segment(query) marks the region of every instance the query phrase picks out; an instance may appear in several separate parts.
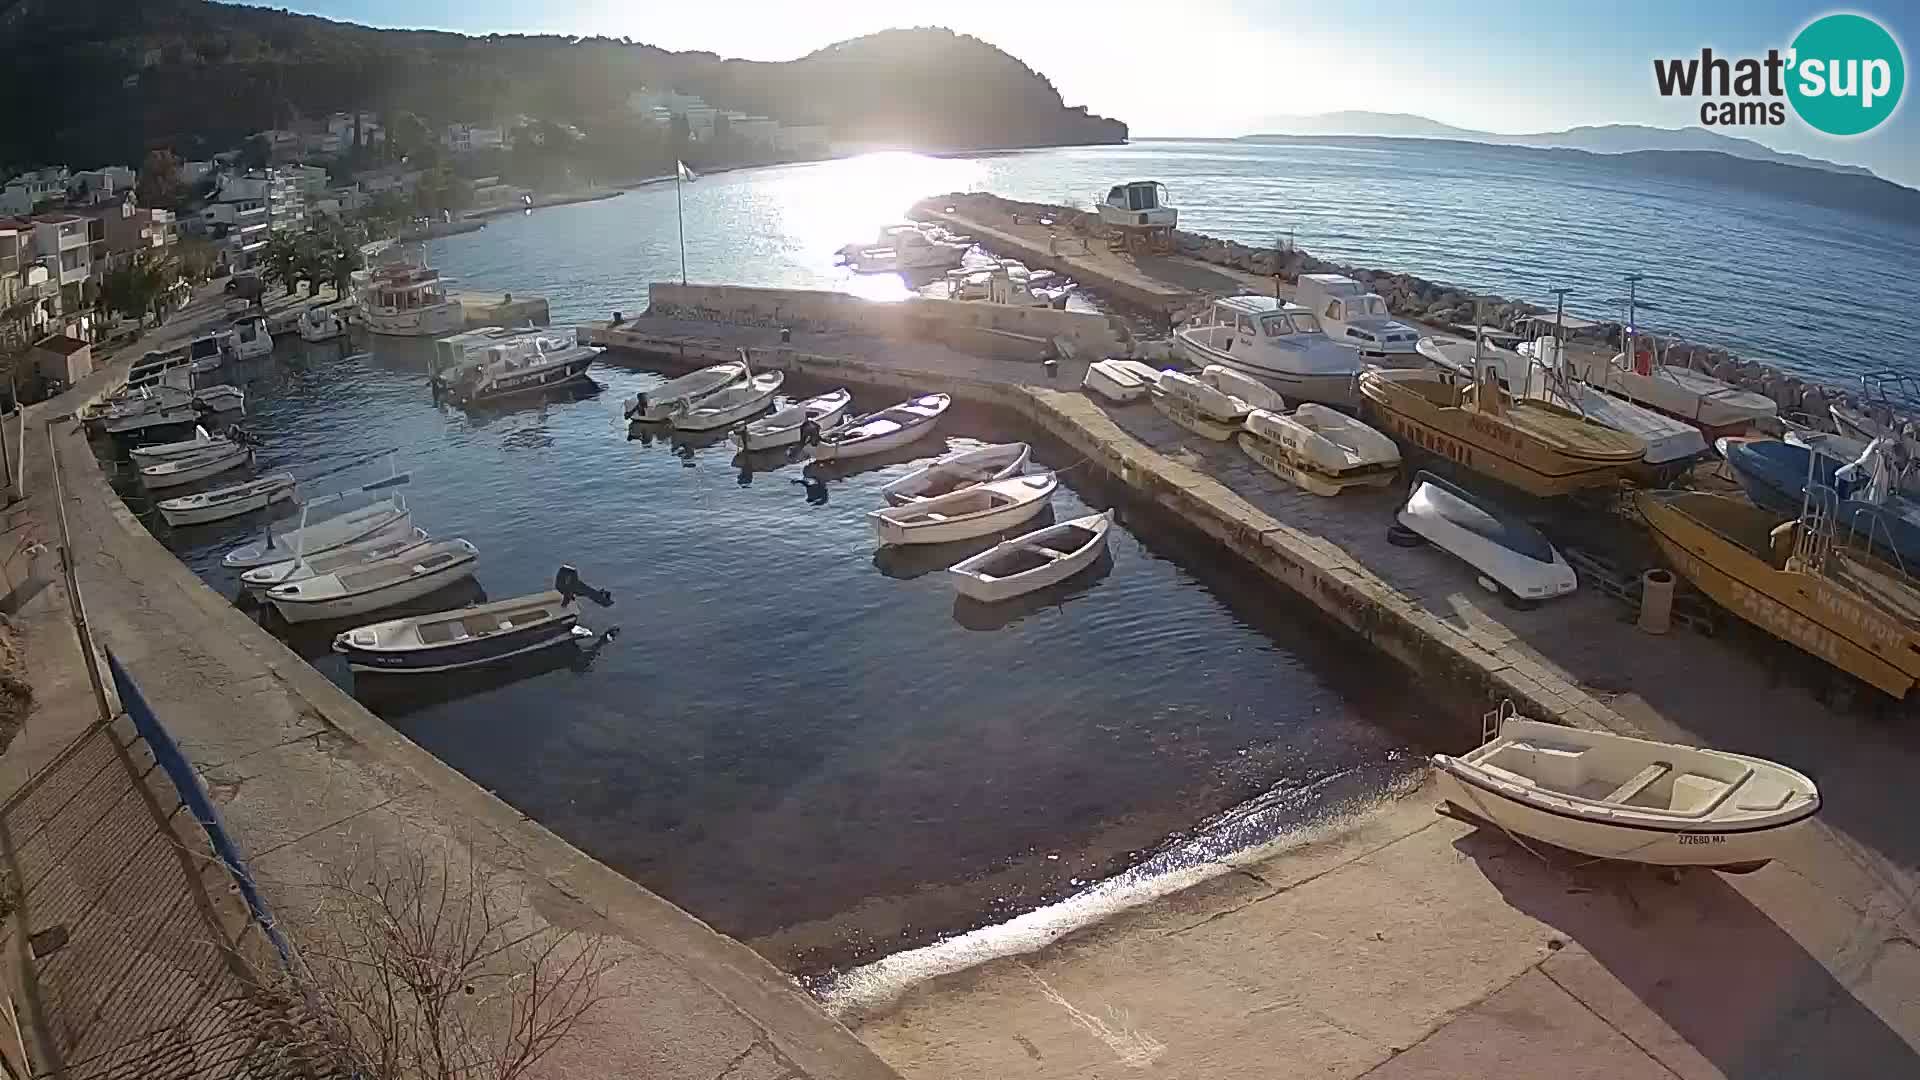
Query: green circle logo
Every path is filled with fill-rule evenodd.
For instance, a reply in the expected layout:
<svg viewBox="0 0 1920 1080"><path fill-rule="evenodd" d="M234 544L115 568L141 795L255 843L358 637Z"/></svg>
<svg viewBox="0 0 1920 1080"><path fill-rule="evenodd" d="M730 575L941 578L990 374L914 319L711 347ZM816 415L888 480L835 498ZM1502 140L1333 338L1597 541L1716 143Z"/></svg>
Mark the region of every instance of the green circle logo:
<svg viewBox="0 0 1920 1080"><path fill-rule="evenodd" d="M1792 44L1792 68L1788 81L1788 96L1796 113L1813 128L1830 135L1851 136L1868 132L1893 115L1904 86L1904 61L1899 45L1887 30L1870 18L1854 14L1833 14L1819 18L1800 31Z"/></svg>

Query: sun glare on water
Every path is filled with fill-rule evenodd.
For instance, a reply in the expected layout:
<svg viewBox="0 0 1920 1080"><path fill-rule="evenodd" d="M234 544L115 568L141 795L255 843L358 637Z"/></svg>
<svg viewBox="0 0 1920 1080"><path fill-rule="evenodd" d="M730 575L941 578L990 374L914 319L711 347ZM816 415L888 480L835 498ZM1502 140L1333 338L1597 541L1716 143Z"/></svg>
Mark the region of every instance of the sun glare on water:
<svg viewBox="0 0 1920 1080"><path fill-rule="evenodd" d="M839 248L848 243L874 243L883 227L901 222L915 202L930 195L972 189L985 179L985 171L977 162L936 158L904 151L886 151L833 161L799 171L785 188L780 209L785 229L807 261L830 267ZM899 299L911 294L904 282L895 274L850 275L846 290L873 299Z"/></svg>

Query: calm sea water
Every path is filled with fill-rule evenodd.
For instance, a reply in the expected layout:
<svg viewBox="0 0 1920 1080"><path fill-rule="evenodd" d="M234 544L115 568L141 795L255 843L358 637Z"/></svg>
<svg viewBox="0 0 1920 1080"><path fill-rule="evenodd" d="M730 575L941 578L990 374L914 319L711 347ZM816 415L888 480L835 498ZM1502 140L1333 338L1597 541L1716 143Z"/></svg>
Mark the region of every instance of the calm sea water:
<svg viewBox="0 0 1920 1080"><path fill-rule="evenodd" d="M1599 162L1538 159L1463 144L1415 146L1260 145L1222 141L1148 141L1127 146L1047 150L940 159L894 154L704 177L684 189L686 261L691 280L789 287L838 286L883 296L905 294L892 278L854 279L834 267L832 251L898 217L920 197L955 190L984 190L1019 199L1087 205L1115 181L1146 176L1167 183L1187 228L1259 246L1290 236L1314 254L1549 304L1551 287L1568 287L1569 311L1599 318L1624 317L1625 273L1643 273L1641 322L1823 379L1844 382L1864 371L1892 367L1920 372L1910 357L1910 323L1920 309L1920 223L1901 224L1708 184L1639 175ZM674 187L639 189L607 202L545 210L434 244L436 265L474 286L547 294L558 321L643 309L649 281L677 279L680 269Z"/></svg>
<svg viewBox="0 0 1920 1080"><path fill-rule="evenodd" d="M308 474L368 449L392 446L416 478L406 494L420 526L479 546L478 588L456 588L414 606L429 611L544 589L563 560L617 599L585 621L621 634L589 660L562 653L474 676L358 682L326 648L337 624L296 631L263 614L268 625L411 738L589 852L798 972L818 972L1030 910L1134 864L1202 820L1247 801L1302 790L1301 821L1323 791L1380 790L1419 767L1408 747L1440 729L1386 661L1341 637L1177 523L1124 504L1107 563L1060 588L1005 606L960 603L939 571L985 544L877 551L867 518L881 485L941 450L1030 435L1000 415L955 409L941 437L866 469L811 483L801 463L739 461L729 443L630 436L618 403L660 377L620 359L594 369L602 390L473 414L435 405L423 380L424 345L378 338L368 359L288 340L273 359L233 373L250 391L250 426L266 440L260 467ZM238 582L218 558L260 523L169 530L153 528L214 587L234 596ZM1080 468L1067 468L1054 515L1075 517L1114 499ZM1075 464L1065 448L1041 443L1037 460L1059 468ZM856 392L856 407L884 406L896 395Z"/></svg>

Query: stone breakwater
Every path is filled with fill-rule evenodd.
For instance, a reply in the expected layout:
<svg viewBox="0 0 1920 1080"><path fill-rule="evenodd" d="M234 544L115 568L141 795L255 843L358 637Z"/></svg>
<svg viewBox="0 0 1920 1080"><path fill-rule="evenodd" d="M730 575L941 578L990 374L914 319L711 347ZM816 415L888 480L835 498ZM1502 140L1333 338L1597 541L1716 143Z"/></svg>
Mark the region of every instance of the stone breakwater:
<svg viewBox="0 0 1920 1080"><path fill-rule="evenodd" d="M1382 296L1398 318L1442 327L1479 322L1521 333L1531 317L1551 314L1550 308L1399 272L1333 262L1298 248L1260 248L1185 230L1175 230L1177 255L1242 272L1294 282L1304 273L1338 273L1351 277ZM1781 415L1832 431L1831 404L1850 404L1886 424L1898 419L1886 403L1861 393L1806 380L1759 361L1738 357L1725 347L1683 341L1661 342L1661 362L1685 366L1742 388L1756 391L1777 402ZM925 204L946 207L974 220L1012 219L1053 222L1060 232L1096 240L1102 230L1096 213L1065 206L1011 200L985 193L954 193L925 200ZM1606 321L1568 336L1574 344L1584 343L1601 350L1611 349L1623 330L1620 322Z"/></svg>

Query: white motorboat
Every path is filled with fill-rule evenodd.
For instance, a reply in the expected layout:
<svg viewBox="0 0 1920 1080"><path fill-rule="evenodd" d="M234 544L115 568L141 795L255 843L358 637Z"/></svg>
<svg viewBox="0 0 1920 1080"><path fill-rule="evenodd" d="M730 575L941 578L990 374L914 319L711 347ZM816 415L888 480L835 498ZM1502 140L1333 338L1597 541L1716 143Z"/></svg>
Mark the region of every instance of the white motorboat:
<svg viewBox="0 0 1920 1080"><path fill-rule="evenodd" d="M1051 270L1034 271L1018 261L1003 259L986 266L965 266L948 271L944 284L944 298L936 294L937 285L931 285L923 292L940 298L1025 307L1063 308L1073 288Z"/></svg>
<svg viewBox="0 0 1920 1080"><path fill-rule="evenodd" d="M848 263L857 273L878 273L921 270L946 269L959 266L972 245L933 237L916 225L899 225L883 230L880 245L856 249L843 255Z"/></svg>
<svg viewBox="0 0 1920 1080"><path fill-rule="evenodd" d="M244 390L231 384L220 384L193 390L192 395L194 403L206 411L217 412L237 411L244 412L246 397Z"/></svg>
<svg viewBox="0 0 1920 1080"><path fill-rule="evenodd" d="M189 402L183 405L167 405L109 419L104 424L104 429L109 435L143 437L164 428L182 427L195 424L202 418L202 411Z"/></svg>
<svg viewBox="0 0 1920 1080"><path fill-rule="evenodd" d="M1236 438L1243 451L1268 470L1310 492L1332 497L1353 486L1386 486L1394 480L1402 461L1397 446L1390 438L1358 420L1330 408L1307 402L1288 415L1258 408L1249 414Z"/></svg>
<svg viewBox="0 0 1920 1080"><path fill-rule="evenodd" d="M301 523L293 529L278 533L269 530L264 541L239 546L226 553L221 563L229 569L246 569L321 554L362 540L393 527L411 526L411 513L398 493L387 498L326 518L310 519L311 511L325 504L329 496L309 500L303 510Z"/></svg>
<svg viewBox="0 0 1920 1080"><path fill-rule="evenodd" d="M129 452L130 459L138 465L152 464L168 458L203 452L230 442L225 436L216 437L209 434L204 426L197 426L193 438L133 448Z"/></svg>
<svg viewBox="0 0 1920 1080"><path fill-rule="evenodd" d="M296 321L295 329L302 341L312 344L322 343L344 336L347 332L344 322L330 308L314 305L302 310Z"/></svg>
<svg viewBox="0 0 1920 1080"><path fill-rule="evenodd" d="M396 246L390 252L388 261L376 267L368 274L367 283L360 296L361 317L368 330L380 335L440 338L461 330L465 322L464 310L459 300L449 295L438 272L425 265L424 251Z"/></svg>
<svg viewBox="0 0 1920 1080"><path fill-rule="evenodd" d="M1396 518L1400 527L1465 562L1509 602L1521 606L1574 592L1577 586L1576 574L1550 542L1536 529L1490 502L1424 470L1416 478L1414 486Z"/></svg>
<svg viewBox="0 0 1920 1080"><path fill-rule="evenodd" d="M901 505L947 494L968 487L1018 475L1025 471L1031 456L1031 446L1023 441L1009 444L997 444L951 453L882 487L879 494L891 505Z"/></svg>
<svg viewBox="0 0 1920 1080"><path fill-rule="evenodd" d="M1607 393L1672 416L1701 428L1708 439L1745 433L1757 421L1777 415L1778 405L1771 399L1683 366L1654 362L1652 345L1641 343L1631 352L1617 353L1609 360L1567 354L1567 368L1575 377Z"/></svg>
<svg viewBox="0 0 1920 1080"><path fill-rule="evenodd" d="M952 404L948 394L922 395L883 410L851 419L837 429L823 434L818 442L810 448L815 461L831 461L877 454L904 446L935 431L940 418Z"/></svg>
<svg viewBox="0 0 1920 1080"><path fill-rule="evenodd" d="M159 502L157 508L170 527L209 523L240 516L295 497L295 480L290 472L282 472L235 485Z"/></svg>
<svg viewBox="0 0 1920 1080"><path fill-rule="evenodd" d="M1060 523L1006 541L949 568L949 577L955 589L963 595L982 602L995 602L1014 598L1064 581L1095 563L1105 550L1113 518L1113 510Z"/></svg>
<svg viewBox="0 0 1920 1080"><path fill-rule="evenodd" d="M476 547L462 538L430 542L386 560L359 565L303 580L272 586L264 596L288 622L297 623L358 616L422 597L470 576L478 555Z"/></svg>
<svg viewBox="0 0 1920 1080"><path fill-rule="evenodd" d="M1115 403L1131 403L1147 395L1160 377L1162 370L1144 362L1127 359L1103 359L1089 365L1082 383L1083 388Z"/></svg>
<svg viewBox="0 0 1920 1080"><path fill-rule="evenodd" d="M851 394L843 388L783 407L765 417L750 422L733 433L733 439L744 451L754 451L794 445L804 441L809 422L815 434L834 429L845 420L851 404Z"/></svg>
<svg viewBox="0 0 1920 1080"><path fill-rule="evenodd" d="M190 362L187 348L181 347L166 352L149 351L130 368L125 385L130 390L157 384L167 372L188 366Z"/></svg>
<svg viewBox="0 0 1920 1080"><path fill-rule="evenodd" d="M228 359L236 357L235 334L232 329L220 329L195 337L188 345L188 368L194 374L203 374L219 369Z"/></svg>
<svg viewBox="0 0 1920 1080"><path fill-rule="evenodd" d="M1440 795L1453 810L1506 831L1588 856L1659 866L1701 866L1737 873L1755 870L1785 853L1796 834L1811 827L1822 802L1813 780L1783 765L1743 754L1658 742L1510 717L1484 745L1462 757L1435 755L1432 760Z"/></svg>
<svg viewBox="0 0 1920 1080"><path fill-rule="evenodd" d="M254 567L243 572L241 576L242 587L259 595L277 585L301 581L318 575L333 573L356 566L393 558L429 542L430 537L426 530L413 526L409 519L356 542L320 554Z"/></svg>
<svg viewBox="0 0 1920 1080"><path fill-rule="evenodd" d="M929 544L971 539L992 534L1022 524L1046 509L1059 482L1051 471L1010 477L904 505L884 507L869 513L881 545Z"/></svg>
<svg viewBox="0 0 1920 1080"><path fill-rule="evenodd" d="M725 428L754 416L770 407L784 380L784 372L770 371L752 375L743 383L731 386L697 401L683 404L669 419L674 430L691 431L707 431Z"/></svg>
<svg viewBox="0 0 1920 1080"><path fill-rule="evenodd" d="M682 404L690 404L746 379L749 373L745 360L712 365L667 381L652 390L638 394L626 401L623 414L629 421L654 423L667 421Z"/></svg>
<svg viewBox="0 0 1920 1080"><path fill-rule="evenodd" d="M1113 186L1097 207L1097 214L1103 226L1132 228L1146 227L1177 228L1179 211L1171 204L1165 185L1155 181L1139 180Z"/></svg>
<svg viewBox="0 0 1920 1080"><path fill-rule="evenodd" d="M497 339L479 350L475 361L450 372L436 372L452 399L464 405L550 389L587 378L591 364L604 350L600 347L579 344L574 328L528 330Z"/></svg>
<svg viewBox="0 0 1920 1080"><path fill-rule="evenodd" d="M1216 364L1205 367L1195 378L1226 395L1244 402L1248 409L1261 409L1282 413L1289 407L1280 394L1262 382L1232 369Z"/></svg>
<svg viewBox="0 0 1920 1080"><path fill-rule="evenodd" d="M139 468L139 475L144 486L152 491L197 482L249 464L252 458L252 450L245 446L230 444L226 446L214 446L203 452L173 457Z"/></svg>
<svg viewBox="0 0 1920 1080"><path fill-rule="evenodd" d="M273 342L264 315L248 312L234 317L231 322L233 334L233 356L243 361L265 357L272 352Z"/></svg>
<svg viewBox="0 0 1920 1080"><path fill-rule="evenodd" d="M1335 342L1324 333L1316 316L1306 308L1259 295L1244 295L1214 301L1209 313L1174 331L1176 349L1195 367L1218 364L1255 377L1292 401L1309 401L1340 406L1353 406L1359 401L1355 381L1362 365L1358 351Z"/></svg>
<svg viewBox="0 0 1920 1080"><path fill-rule="evenodd" d="M1365 362L1381 366L1400 367L1420 365L1417 343L1421 335L1419 329L1392 318L1386 300L1350 278L1337 274L1302 274L1298 280L1294 302L1314 312L1327 336L1335 342L1356 349Z"/></svg>
<svg viewBox="0 0 1920 1080"><path fill-rule="evenodd" d="M1152 391L1152 403L1167 417L1188 430L1214 441L1225 441L1233 437L1251 408L1245 401L1181 372L1168 371L1161 374Z"/></svg>

